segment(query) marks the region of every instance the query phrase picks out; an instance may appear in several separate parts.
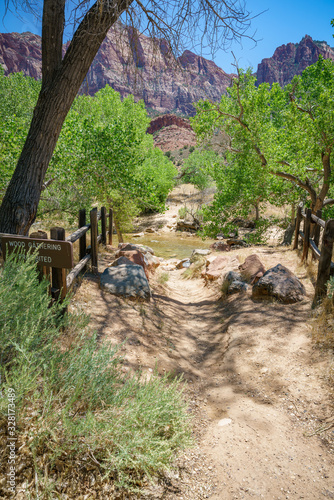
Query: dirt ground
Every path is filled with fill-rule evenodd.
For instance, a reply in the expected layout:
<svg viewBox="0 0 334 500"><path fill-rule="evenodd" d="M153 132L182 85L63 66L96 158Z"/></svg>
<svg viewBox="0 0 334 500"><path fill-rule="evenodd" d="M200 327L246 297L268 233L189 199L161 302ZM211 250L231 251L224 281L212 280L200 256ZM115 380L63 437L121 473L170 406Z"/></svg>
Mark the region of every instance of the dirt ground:
<svg viewBox="0 0 334 500"><path fill-rule="evenodd" d="M143 493L142 498L195 500L204 498L223 500L259 498L268 499L310 499L334 498L333 437L333 400L328 379L330 366L328 356L312 347L310 331L313 287L296 253L283 247L255 247L231 252L240 263L250 253L257 253L267 269L280 262L297 274L307 290L305 301L292 305L285 305L275 302L254 302L248 294L222 298L217 287L207 286L202 279L186 280L181 277L182 271L170 271L168 281L160 285L159 270L151 282L153 297L150 303L125 301L100 291L96 277L85 279L75 295L74 307L84 307L91 315L91 325L98 331L100 342L123 343L122 351L125 356L124 370L140 368L149 375L156 367L159 373L171 372L174 376L182 374L187 383L185 393L193 419L195 446L181 455L175 463L171 472ZM107 253L102 256L99 266L101 272L112 257Z"/></svg>

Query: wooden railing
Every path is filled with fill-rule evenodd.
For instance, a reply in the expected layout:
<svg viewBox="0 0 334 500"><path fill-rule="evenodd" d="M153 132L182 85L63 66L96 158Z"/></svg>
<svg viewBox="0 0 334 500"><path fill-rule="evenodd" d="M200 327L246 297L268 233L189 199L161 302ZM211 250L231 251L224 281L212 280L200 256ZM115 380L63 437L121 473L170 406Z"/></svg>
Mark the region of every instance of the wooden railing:
<svg viewBox="0 0 334 500"><path fill-rule="evenodd" d="M86 210L79 210L78 230L65 238L65 229L61 227L54 227L50 229L50 236L51 240L66 241L72 244L79 240L79 262L67 273L68 269L64 267L49 267L46 265L39 265L40 277L44 276L50 280L50 292L53 298L63 300L78 274L87 268L87 264L91 261L91 268L93 273L97 273L98 267L98 252L99 244L106 245L108 240L108 244L112 246L113 222L113 213L111 209L107 212L106 208L102 207L100 211L95 208L91 210L89 215L90 221L86 223ZM30 234L29 238L20 238L28 242L31 237L37 240L45 240L49 238L46 231L38 231ZM87 246L86 236L88 231L90 231L90 245ZM7 235L1 233L0 236L15 237L12 235ZM101 230L99 233L99 221L101 221Z"/></svg>
<svg viewBox="0 0 334 500"><path fill-rule="evenodd" d="M300 235L303 241L302 258L302 262L307 262L309 249L311 249L313 258L319 261L318 267L317 280L315 286L315 292L313 302L313 307L318 304L322 297L326 296L327 292L327 283L331 275L334 275L334 264L332 260L334 237L334 219L330 219L326 221L322 220L322 211L318 210L316 215L312 214L312 210L308 208L304 212L301 203L298 207L296 221L293 249L298 249L299 237ZM322 235L321 250L319 250L319 243L322 230ZM301 221L304 221L303 231L300 230Z"/></svg>

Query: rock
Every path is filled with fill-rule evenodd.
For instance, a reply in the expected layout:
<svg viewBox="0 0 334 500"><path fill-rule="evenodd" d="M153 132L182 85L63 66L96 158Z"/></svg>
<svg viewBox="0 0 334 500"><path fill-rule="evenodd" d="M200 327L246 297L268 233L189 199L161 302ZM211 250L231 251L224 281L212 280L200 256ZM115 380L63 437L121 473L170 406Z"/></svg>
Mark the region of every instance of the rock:
<svg viewBox="0 0 334 500"><path fill-rule="evenodd" d="M259 258L256 254L252 254L245 259L244 263L239 266L239 270L244 281L253 284L257 282L265 273L265 268Z"/></svg>
<svg viewBox="0 0 334 500"><path fill-rule="evenodd" d="M235 280L229 285L227 293L230 295L238 293L245 293L249 289L249 285L245 282L243 281Z"/></svg>
<svg viewBox="0 0 334 500"><path fill-rule="evenodd" d="M179 231L192 231L197 232L200 228L200 224L198 220L196 219L190 218L188 219L181 219L177 221L176 230Z"/></svg>
<svg viewBox="0 0 334 500"><path fill-rule="evenodd" d="M150 301L151 295L149 284L144 271L141 266L134 264L129 265L123 264L116 267L110 267L105 269L100 278L100 285L103 290L118 296L122 296L126 298L139 298Z"/></svg>
<svg viewBox="0 0 334 500"><path fill-rule="evenodd" d="M119 257L114 261L111 263L109 267L114 267L125 264L126 265L134 265L134 263L126 257L124 256L120 256L122 257Z"/></svg>
<svg viewBox="0 0 334 500"><path fill-rule="evenodd" d="M157 232L156 229L152 228L153 227L149 227L145 229L145 233L155 233Z"/></svg>
<svg viewBox="0 0 334 500"><path fill-rule="evenodd" d="M231 249L231 247L226 243L222 241L217 241L219 242L215 242L211 245L210 246L211 249L218 251L230 251Z"/></svg>
<svg viewBox="0 0 334 500"><path fill-rule="evenodd" d="M247 291L249 287L247 283L243 281L240 272L233 271L229 271L224 277L224 279L222 285L222 289L226 294L231 295L237 293L243 292L243 293L247 292Z"/></svg>
<svg viewBox="0 0 334 500"><path fill-rule="evenodd" d="M246 247L249 245L243 240L241 240L234 237L231 238L227 240L227 242L228 245L233 246Z"/></svg>
<svg viewBox="0 0 334 500"><path fill-rule="evenodd" d="M126 251L121 249L118 253L119 258L120 257L125 257L129 260L134 264L140 265L143 268L147 278L149 277L148 272L148 262L144 255L139 251L137 250L132 250Z"/></svg>
<svg viewBox="0 0 334 500"><path fill-rule="evenodd" d="M195 261L198 255L199 256L206 256L212 252L208 249L194 249L192 252L190 259L190 261L191 263Z"/></svg>
<svg viewBox="0 0 334 500"><path fill-rule="evenodd" d="M257 69L257 85L267 81L269 83L278 82L282 87L291 82L292 78L297 74L301 74L305 68L317 62L320 54L326 59L329 58L334 60L334 49L329 46L326 42L321 42L315 41L308 35L307 35L298 43L290 43L278 47L271 58L266 58L262 60Z"/></svg>
<svg viewBox="0 0 334 500"><path fill-rule="evenodd" d="M145 245L139 244L121 243L118 245L118 249L124 251L128 251L137 250L141 252L141 253L145 255L148 253L152 253L150 254L154 255L154 250L150 247ZM154 241L156 240L151 240Z"/></svg>
<svg viewBox="0 0 334 500"><path fill-rule="evenodd" d="M208 280L216 280L220 277L228 262L228 258L224 256L218 256L210 263L206 269L202 274L203 277Z"/></svg>
<svg viewBox="0 0 334 500"><path fill-rule="evenodd" d="M231 222L239 227L253 229L255 228L255 222L253 221L248 220L240 218L236 218Z"/></svg>
<svg viewBox="0 0 334 500"><path fill-rule="evenodd" d="M229 271L224 277L224 282L226 282L230 285L233 281L242 281L242 278L240 272L233 271Z"/></svg>
<svg viewBox="0 0 334 500"><path fill-rule="evenodd" d="M150 253L151 252L147 252L145 255L145 258L147 262L147 265L149 272L153 273L154 272L156 268L160 266L160 262L159 258L158 258Z"/></svg>
<svg viewBox="0 0 334 500"><path fill-rule="evenodd" d="M303 300L306 293L304 286L294 274L284 266L279 264L265 272L262 278L253 286L252 293L252 299L263 299L271 297L288 304Z"/></svg>
<svg viewBox="0 0 334 500"><path fill-rule="evenodd" d="M132 237L135 238L139 238L144 236L145 235L144 232L142 232L138 233L132 234Z"/></svg>
<svg viewBox="0 0 334 500"><path fill-rule="evenodd" d="M181 269L190 267L190 259L188 258L184 259L183 259L176 264L176 269Z"/></svg>

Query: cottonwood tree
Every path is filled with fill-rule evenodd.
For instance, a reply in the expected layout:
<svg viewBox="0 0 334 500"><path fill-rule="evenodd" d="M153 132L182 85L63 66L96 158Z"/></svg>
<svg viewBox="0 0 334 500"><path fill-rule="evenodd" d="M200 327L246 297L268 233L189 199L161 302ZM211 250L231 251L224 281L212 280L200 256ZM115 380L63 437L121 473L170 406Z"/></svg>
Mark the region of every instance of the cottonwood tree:
<svg viewBox="0 0 334 500"><path fill-rule="evenodd" d="M203 101L196 104L197 114L193 122L193 126L200 137L204 137L219 128L224 131L229 140L225 148L225 164L216 173L214 177L221 189L216 197L214 209L220 213L228 208L256 204L262 201L269 201L276 205L296 202L298 198L308 199L313 212L334 202L330 191L332 179L331 161L334 145L334 63L330 60L325 60L320 56L318 62L304 70L301 76L295 77L292 82L283 89L277 84L270 85L265 83L257 87L250 70L245 73L240 70L228 92L230 96L222 96L220 104ZM277 179L287 180L291 188L285 187Z"/></svg>
<svg viewBox="0 0 334 500"><path fill-rule="evenodd" d="M239 39L244 36L249 26L251 17L242 0L158 0L98 0L94 2L87 0L75 0L73 3L76 7L69 19L81 21L75 26L73 36L64 57L62 56L64 29L67 19L66 0L44 0L42 20L42 82L41 89L25 144L0 208L0 232L26 235L35 218L44 178L65 118L95 56L109 29L126 16L128 20L166 38L170 47L176 51L182 40L186 43L191 39L193 46L197 44L210 46L214 49L227 43L234 39ZM7 8L32 8L35 3L31 0L5 0Z"/></svg>

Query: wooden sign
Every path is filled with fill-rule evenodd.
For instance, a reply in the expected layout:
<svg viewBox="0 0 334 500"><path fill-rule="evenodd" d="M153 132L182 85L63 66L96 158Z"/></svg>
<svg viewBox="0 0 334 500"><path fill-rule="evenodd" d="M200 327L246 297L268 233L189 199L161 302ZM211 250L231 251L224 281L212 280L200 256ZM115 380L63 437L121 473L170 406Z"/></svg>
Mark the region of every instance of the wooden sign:
<svg viewBox="0 0 334 500"><path fill-rule="evenodd" d="M2 251L4 258L14 251L19 249L25 253L37 251L36 260L38 266L45 266L49 267L71 269L73 266L73 250L72 243L65 241L45 239L37 239L12 235L7 235L1 237Z"/></svg>

